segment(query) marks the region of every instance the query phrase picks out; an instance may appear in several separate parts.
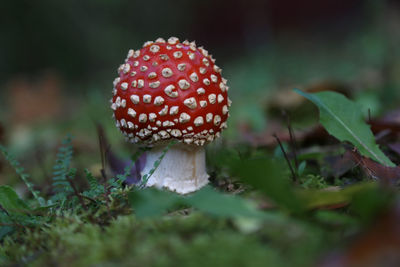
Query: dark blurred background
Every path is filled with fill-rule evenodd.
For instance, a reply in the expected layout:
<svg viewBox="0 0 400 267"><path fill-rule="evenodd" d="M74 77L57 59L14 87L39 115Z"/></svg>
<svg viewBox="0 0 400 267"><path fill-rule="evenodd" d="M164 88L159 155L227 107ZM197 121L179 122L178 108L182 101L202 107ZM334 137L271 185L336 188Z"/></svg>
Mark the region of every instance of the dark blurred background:
<svg viewBox="0 0 400 267"><path fill-rule="evenodd" d="M0 128L6 128L1 136L9 145L23 148L35 141L59 140L60 133L70 132L83 138L94 135L93 121L102 121L116 140L122 139L114 129L108 104L116 71L130 48L137 49L146 41L174 36L195 41L210 51L224 71L223 75L229 80L231 97L234 103L227 135L233 138L241 137L237 131L244 128L262 132L270 123L270 108L289 109L295 107L300 100L290 90L295 87L316 90L328 89L341 91L371 109L372 115L378 115L388 108L398 105L400 77L400 8L399 1L327 0L292 1L286 0L229 0L177 1L79 0L63 1L47 0L33 1L32 0L2 1L0 24Z"/></svg>
<svg viewBox="0 0 400 267"><path fill-rule="evenodd" d="M254 0L214 1L210 0L196 1L164 1L160 0L146 1L136 1L118 0L114 1L88 0L56 1L52 0L22 1L3 1L1 16L0 77L4 81L15 75L34 75L44 70L54 70L70 81L85 81L98 78L101 73L109 76L110 69L119 64L126 51L132 47L138 47L145 41L161 37L177 36L184 39L195 40L213 51L220 62L224 62L244 57L258 50L274 50L280 43L292 39L286 45L293 49L323 42L323 45L346 45L353 35L365 30L380 19L390 19L387 17L397 6L395 1L331 0L322 1L314 0L304 1L274 0L266 1Z"/></svg>
<svg viewBox="0 0 400 267"><path fill-rule="evenodd" d="M91 82L111 79L115 73L110 73L122 60L128 48L137 48L145 41L163 37L176 36L184 39L195 40L212 51L221 64L242 59L256 53L271 53L282 46L290 52L299 52L319 46L336 48L341 45L344 51L351 46L355 35L359 36L374 27L381 39L387 34L397 34L389 31L386 21L396 19L397 1L329 0L324 1L312 0L306 1L272 0L266 1L254 0L214 1L210 0L196 1L164 1L160 0L146 1L136 1L118 0L114 1L88 0L56 1L52 0L22 1L17 0L2 2L0 48L0 76L3 84L17 75L26 75L31 77L45 71L54 71L70 82ZM81 91L76 86L70 90Z"/></svg>

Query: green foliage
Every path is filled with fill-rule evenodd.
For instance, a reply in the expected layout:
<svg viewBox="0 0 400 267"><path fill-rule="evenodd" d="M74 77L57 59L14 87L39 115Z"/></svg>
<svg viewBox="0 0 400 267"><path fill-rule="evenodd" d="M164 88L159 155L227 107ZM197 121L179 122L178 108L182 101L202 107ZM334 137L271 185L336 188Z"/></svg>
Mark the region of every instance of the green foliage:
<svg viewBox="0 0 400 267"><path fill-rule="evenodd" d="M177 214L151 218L139 219L132 215L120 216L104 227L94 224L86 223L78 216L67 213L57 218L42 231L38 229L27 233L22 244L11 238L6 238L0 248L0 255L7 254L8 260L0 263L9 262L9 259L18 259L18 262L32 266L47 266L54 262L59 266L84 266L109 264L115 266L174 266L178 263L184 266L201 266L205 264L209 266L312 266L314 261L326 248L327 244L332 244L332 235L336 235L344 228L338 227L336 231L324 232L318 226L287 218L283 218L279 221L265 220L257 231L252 233L243 232L228 220L220 217L212 217L199 213L193 212L184 216ZM343 219L344 225L349 225Z"/></svg>
<svg viewBox="0 0 400 267"><path fill-rule="evenodd" d="M28 205L24 201L20 199L16 193L11 187L7 186L0 186L0 241L7 235L12 234L15 230L23 231L25 227L31 227L39 225L43 220L39 217L32 214L32 211Z"/></svg>
<svg viewBox="0 0 400 267"><path fill-rule="evenodd" d="M6 159L14 169L15 171L21 179L25 184L40 206L44 206L45 202L44 198L40 196L38 191L37 191L33 188L33 184L29 181L30 177L29 174L26 174L24 169L15 157L15 156L10 153L4 146L0 145L0 150Z"/></svg>
<svg viewBox="0 0 400 267"><path fill-rule="evenodd" d="M262 158L243 159L231 162L232 169L234 174L242 178L245 182L250 184L256 189L262 192L278 205L294 213L301 212L303 209L301 202L299 202L296 196L290 187L290 181L286 171L286 167L281 159L280 161L265 157Z"/></svg>
<svg viewBox="0 0 400 267"><path fill-rule="evenodd" d="M250 201L235 195L222 194L208 186L206 186L201 190L189 196L185 199L187 204L193 206L199 210L214 216L218 216L228 218L236 218L241 217L262 219L271 218L271 217L264 213L257 210L256 205Z"/></svg>
<svg viewBox="0 0 400 267"><path fill-rule="evenodd" d="M53 176L52 180L53 180L52 186L55 193L52 198L52 201L61 203L65 202L68 195L72 194L74 190L71 185L69 180L75 176L76 170L70 168L71 161L73 156L73 147L71 143L72 139L70 135L67 135L62 142L62 144L59 148L56 157L55 165L53 167Z"/></svg>
<svg viewBox="0 0 400 267"><path fill-rule="evenodd" d="M109 179L109 185L115 189L117 188L121 188L122 187L123 183L131 173L131 171L135 163L134 159L131 164L125 167L124 172L123 174L117 174L115 178L113 178ZM153 173L160 163L158 161L157 165L151 170L152 172ZM140 187L144 187L143 179L140 186ZM162 155L162 156L163 157L165 154ZM136 159L138 158L134 156ZM147 175L146 178L148 179Z"/></svg>
<svg viewBox="0 0 400 267"><path fill-rule="evenodd" d="M302 187L306 189L322 189L327 187L328 185L324 177L320 176L321 175L308 174L304 176L301 176L300 178L300 182Z"/></svg>
<svg viewBox="0 0 400 267"><path fill-rule="evenodd" d="M327 131L341 141L347 141L351 143L359 150L361 154L370 158L384 165L393 167L395 164L388 159L375 142L375 138L369 126L365 122L362 113L355 103L351 101L342 95L334 92L324 92L309 94L295 88L296 92L313 102L320 109L320 121Z"/></svg>
<svg viewBox="0 0 400 267"><path fill-rule="evenodd" d="M135 214L140 218L162 215L164 213L168 210L179 205L182 199L175 194L171 192L163 191L151 188L141 190L136 190L129 194L129 200L131 204L135 211Z"/></svg>
<svg viewBox="0 0 400 267"><path fill-rule="evenodd" d="M373 222L378 216L387 211L387 207L391 206L396 196L395 196L394 192L384 192L381 187L375 186L371 186L354 194L353 198L352 198L350 210L356 214L361 220L360 221L366 224Z"/></svg>
<svg viewBox="0 0 400 267"><path fill-rule="evenodd" d="M7 186L0 186L0 204L2 208L8 212L12 212L25 211L29 210L28 206L24 201L20 199L16 193L11 187Z"/></svg>
<svg viewBox="0 0 400 267"><path fill-rule="evenodd" d="M354 218L350 215L345 213L341 213L334 211L324 210L320 210L315 213L314 219L315 219L320 223L325 225L336 226L340 226L346 229L346 228L350 231L354 231L354 227L355 229L357 227L359 222Z"/></svg>
<svg viewBox="0 0 400 267"><path fill-rule="evenodd" d="M13 232L19 220L16 214L25 212L30 209L27 204L22 201L11 187L7 186L0 186L0 240L5 236Z"/></svg>
<svg viewBox="0 0 400 267"><path fill-rule="evenodd" d="M370 190L371 188L375 188L378 186L374 183L369 183L361 183L349 186L341 190L338 188L335 190L299 190L296 192L298 196L306 207L310 209L327 206L341 204L345 205L351 202L356 195L363 192ZM387 194L382 192L380 193Z"/></svg>
<svg viewBox="0 0 400 267"><path fill-rule="evenodd" d="M92 174L89 170L85 169L85 177L90 187L88 188L90 189L83 192L83 195L92 198L96 198L104 194L105 193L104 188L104 186L99 183L99 182Z"/></svg>
<svg viewBox="0 0 400 267"><path fill-rule="evenodd" d="M159 190L151 188L130 193L129 198L136 215L141 218L161 215L167 211L175 207L186 207L191 206L203 212L214 216L226 218L233 218L244 217L261 219L272 218L270 216L257 210L253 203L237 196L224 194L217 191L208 186L207 186L202 189L188 196L181 196L174 193Z"/></svg>

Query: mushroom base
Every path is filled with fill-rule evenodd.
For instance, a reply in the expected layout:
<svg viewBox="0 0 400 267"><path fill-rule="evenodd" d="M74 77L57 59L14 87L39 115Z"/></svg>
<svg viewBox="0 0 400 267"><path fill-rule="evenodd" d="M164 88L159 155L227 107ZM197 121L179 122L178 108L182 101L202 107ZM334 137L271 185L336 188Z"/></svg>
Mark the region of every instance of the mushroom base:
<svg viewBox="0 0 400 267"><path fill-rule="evenodd" d="M208 183L209 176L206 171L205 152L204 147L185 147L179 144L177 144L169 149L154 172L148 180L146 186L150 187L165 188L171 191L174 191L180 194L185 194L193 192L199 189ZM142 176L149 173L154 167L154 163L159 160L163 153L165 147L155 147L146 153L146 164L141 173Z"/></svg>

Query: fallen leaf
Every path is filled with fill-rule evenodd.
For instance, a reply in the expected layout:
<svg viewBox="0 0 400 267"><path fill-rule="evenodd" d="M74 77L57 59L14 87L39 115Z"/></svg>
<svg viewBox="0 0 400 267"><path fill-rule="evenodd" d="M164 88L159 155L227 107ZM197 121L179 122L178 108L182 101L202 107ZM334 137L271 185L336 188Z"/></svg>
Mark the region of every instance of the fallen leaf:
<svg viewBox="0 0 400 267"><path fill-rule="evenodd" d="M387 145L392 151L396 153L400 156L400 143L393 143L391 144L387 144Z"/></svg>
<svg viewBox="0 0 400 267"><path fill-rule="evenodd" d="M389 130L393 133L400 133L400 123L398 122L392 122L376 119L377 120L372 120L368 122L371 126L371 130L375 133L378 133L382 131Z"/></svg>
<svg viewBox="0 0 400 267"><path fill-rule="evenodd" d="M327 156L324 159L325 164L329 167L327 170L323 170L323 175L326 176L332 176L336 178L340 177L346 173L350 170L355 167L356 164L350 152L346 151L343 155Z"/></svg>
<svg viewBox="0 0 400 267"><path fill-rule="evenodd" d="M327 256L318 266L323 267L379 267L383 266L388 267L393 267L400 266L400 202L397 202L393 208L381 216L376 223L369 228L369 229L355 239L347 248L340 251L337 251Z"/></svg>
<svg viewBox="0 0 400 267"><path fill-rule="evenodd" d="M382 120L383 122L392 123L396 123L400 124L400 109L396 109L396 110L391 111L387 113L387 114L383 116Z"/></svg>
<svg viewBox="0 0 400 267"><path fill-rule="evenodd" d="M242 139L247 143L255 147L274 147L277 145L276 140L272 135L276 134L281 142L290 142L290 135L286 125L282 125L279 121L269 121L267 129L263 132L259 133L252 132L250 128L243 125L239 130L242 136ZM326 141L329 136L323 127L319 126L314 126L304 130L296 130L292 133L295 137L297 142L304 142L312 144L317 143L322 143Z"/></svg>
<svg viewBox="0 0 400 267"><path fill-rule="evenodd" d="M396 166L397 167L389 167L381 164L370 159L359 154L357 150L354 149L349 151L354 160L370 177L374 179L378 179L386 183L390 183L391 184L397 181L400 177L400 167Z"/></svg>

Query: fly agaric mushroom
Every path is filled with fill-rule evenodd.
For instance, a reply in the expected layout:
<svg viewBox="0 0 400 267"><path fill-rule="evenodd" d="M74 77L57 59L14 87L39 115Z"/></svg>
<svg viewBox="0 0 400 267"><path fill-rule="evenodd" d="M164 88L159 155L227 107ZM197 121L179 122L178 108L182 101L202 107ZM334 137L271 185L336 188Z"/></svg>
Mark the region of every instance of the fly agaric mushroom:
<svg viewBox="0 0 400 267"><path fill-rule="evenodd" d="M146 42L140 50L129 50L125 63L120 66L118 70L119 76L114 81L113 97L111 101L116 125L130 143L142 144L152 148L147 152L146 163L141 175L149 173L154 167L154 163L161 158L166 145L172 140L178 141L165 154L157 168L148 180L146 185L170 190L182 194L186 194L197 190L208 183L209 176L206 171L204 145L219 137L222 130L227 127L228 110L231 103L227 94L228 88L226 79L221 77L221 71L210 54L203 47L196 47L196 43L185 41L181 43L177 38L171 37L166 41L160 38L153 42Z"/></svg>

